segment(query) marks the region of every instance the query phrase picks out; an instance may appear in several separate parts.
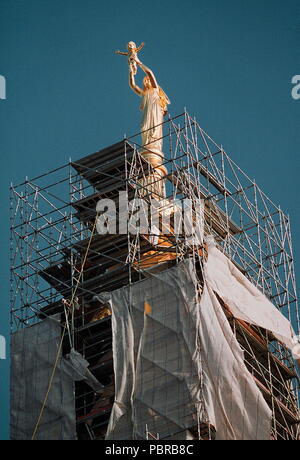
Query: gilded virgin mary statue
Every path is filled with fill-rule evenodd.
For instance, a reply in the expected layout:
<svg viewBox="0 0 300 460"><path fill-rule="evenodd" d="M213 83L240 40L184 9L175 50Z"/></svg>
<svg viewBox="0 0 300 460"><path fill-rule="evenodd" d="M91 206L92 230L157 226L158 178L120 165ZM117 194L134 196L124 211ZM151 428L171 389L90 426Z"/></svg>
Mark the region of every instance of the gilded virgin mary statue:
<svg viewBox="0 0 300 460"><path fill-rule="evenodd" d="M146 74L143 80L143 89L142 89L136 85L134 74L130 69L129 76L129 84L135 93L142 97L141 108L143 114L141 126L142 145L148 149L160 153L162 152L163 134L163 118L167 111L167 106L170 102L169 98L158 84L154 74L149 68L145 66L142 62L138 61L138 65Z"/></svg>
<svg viewBox="0 0 300 460"><path fill-rule="evenodd" d="M153 71L142 63L135 52L130 58L135 60L135 64L140 67L145 74L143 81L143 88L140 88L135 81L135 66L129 65L129 85L134 92L142 98L140 108L143 112L141 126L142 148L139 153L149 162L154 169L154 174L159 179L167 174L167 169L162 165L164 158L163 149L163 125L164 117L167 112L167 107L170 102L169 98L158 84ZM158 192L160 188L159 199L164 197L162 181L153 188Z"/></svg>

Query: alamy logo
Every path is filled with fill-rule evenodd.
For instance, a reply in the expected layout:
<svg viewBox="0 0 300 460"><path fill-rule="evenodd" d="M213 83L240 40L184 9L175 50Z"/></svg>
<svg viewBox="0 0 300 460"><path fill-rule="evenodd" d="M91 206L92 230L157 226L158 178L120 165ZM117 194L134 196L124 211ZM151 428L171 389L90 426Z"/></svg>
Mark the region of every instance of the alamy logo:
<svg viewBox="0 0 300 460"><path fill-rule="evenodd" d="M98 234L102 235L111 234L125 234L128 232L133 235L142 234L149 236L153 244L157 244L161 235L173 235L179 238L183 237L186 242L193 244L201 244L203 236L203 227L204 223L203 216L204 205L202 200L193 200L186 198L182 200L177 199L173 200L164 199L159 201L152 198L149 202L139 197L129 201L127 193L121 191L119 194L119 199L118 203L110 199L102 199L98 201L96 209L97 213L97 217L96 226Z"/></svg>
<svg viewBox="0 0 300 460"><path fill-rule="evenodd" d="M0 75L0 99L6 99L6 80L4 76Z"/></svg>
<svg viewBox="0 0 300 460"><path fill-rule="evenodd" d="M300 99L300 75L295 75L292 79L292 84L295 85L292 89L292 93L291 93L294 100L296 100Z"/></svg>
<svg viewBox="0 0 300 460"><path fill-rule="evenodd" d="M0 359L6 359L6 343L5 336L4 338L1 334L0 337Z"/></svg>

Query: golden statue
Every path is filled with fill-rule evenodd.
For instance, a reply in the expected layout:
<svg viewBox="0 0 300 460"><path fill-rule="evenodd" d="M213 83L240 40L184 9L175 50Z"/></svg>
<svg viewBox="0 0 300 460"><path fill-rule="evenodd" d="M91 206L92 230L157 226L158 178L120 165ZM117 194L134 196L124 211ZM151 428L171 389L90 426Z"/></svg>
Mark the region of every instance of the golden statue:
<svg viewBox="0 0 300 460"><path fill-rule="evenodd" d="M134 42L129 42L127 46L128 53L116 52L119 54L124 54L129 56L129 86L136 94L142 98L140 108L143 112L141 124L141 130L142 146L139 150L139 154L150 164L149 170L144 171L143 177L138 180L140 187L140 195L160 201L159 215L174 213L173 208L168 200L166 200L165 186L165 176L169 173L163 164L164 160L163 148L163 123L170 101L163 89L159 86L153 71L141 62L136 54L141 50L143 43L137 48ZM177 252L160 252L156 250L146 252L138 263L140 267L147 268L177 257ZM164 246L169 248L172 244L164 238L159 237L160 230L152 227L149 234L149 242L154 246ZM145 74L143 81L143 88L140 88L135 81L138 66ZM150 306L146 308L146 313L149 313Z"/></svg>
<svg viewBox="0 0 300 460"><path fill-rule="evenodd" d="M140 107L143 112L141 127L142 145L146 147L148 150L155 151L162 153L162 145L163 129L162 125L164 116L167 112L167 106L170 102L169 98L158 84L155 77L154 73L140 61L136 61L140 68L144 71L146 75L143 80L143 89L139 88L135 82L134 73L130 68L129 77L129 84L135 93L142 97L142 102Z"/></svg>
<svg viewBox="0 0 300 460"><path fill-rule="evenodd" d="M163 140L163 118L167 111L167 107L170 102L169 98L158 84L153 71L142 63L136 54L142 49L144 42L137 48L134 42L129 42L127 46L129 53L124 53L119 51L116 53L121 54L128 55L129 71L129 84L132 90L143 99L140 108L143 113L141 127L142 148L140 153L151 165L154 169L153 173L149 175L143 187L147 187L149 192L153 192L159 199L165 196L164 187L164 183L161 179L167 174L167 170L162 164L164 160L164 155L162 150ZM135 77L138 65L146 75L143 80L143 88L140 88L135 81Z"/></svg>

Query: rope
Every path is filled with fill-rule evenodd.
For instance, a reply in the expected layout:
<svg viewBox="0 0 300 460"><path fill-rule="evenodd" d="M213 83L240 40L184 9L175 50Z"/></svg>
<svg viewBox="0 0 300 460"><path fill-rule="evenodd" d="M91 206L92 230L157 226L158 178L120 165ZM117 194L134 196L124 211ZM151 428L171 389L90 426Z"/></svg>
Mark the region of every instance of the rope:
<svg viewBox="0 0 300 460"><path fill-rule="evenodd" d="M36 436L45 408L52 386L55 374L59 360L62 347L66 330L67 329L69 312L66 315L66 319L57 353L56 359L54 365L51 375L48 387L42 406L31 440L34 440ZM80 273L74 290L70 302L70 310L73 306L74 299L83 273L83 272L92 240L96 227L98 214L97 213L93 226L91 234L85 254Z"/></svg>

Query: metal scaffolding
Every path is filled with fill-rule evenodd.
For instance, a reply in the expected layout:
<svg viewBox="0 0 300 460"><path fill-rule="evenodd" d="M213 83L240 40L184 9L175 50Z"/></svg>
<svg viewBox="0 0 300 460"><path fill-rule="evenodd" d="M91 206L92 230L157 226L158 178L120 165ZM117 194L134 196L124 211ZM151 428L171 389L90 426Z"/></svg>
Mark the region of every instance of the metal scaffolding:
<svg viewBox="0 0 300 460"><path fill-rule="evenodd" d="M90 362L90 368L105 388L98 400L86 383L76 382L77 434L81 439L102 439L105 434L114 394L110 317L105 300L106 293L145 278L148 268L159 264L164 269L191 255L201 271L201 260L206 254L205 242L200 250L185 236L175 235L172 217L167 232L160 232L159 244L152 243L157 234L133 235L129 233L100 235L95 232L96 207L100 198L108 198L114 201L119 213L119 192L123 190L131 201L141 197L150 202L152 192L156 187L157 177L152 167L140 154L139 133L77 161L72 161L48 173L11 187L11 328L13 332L41 321L46 317L59 313L67 320L66 336L63 353L67 353L71 345ZM247 176L220 146L186 112L164 123L164 165L168 172L164 179L163 209L168 209L174 202L189 198L193 204L201 200L204 205L204 235L213 236L218 246L253 284L291 321L297 335L300 328L289 217L269 199L257 184ZM225 313L245 354L245 362L272 410L272 438L277 439L298 439L299 405L298 400L299 380L291 354L266 331L235 319L223 305ZM67 303L76 290L76 306L71 315L67 315ZM210 438L210 427L202 425L197 434L204 439Z"/></svg>

